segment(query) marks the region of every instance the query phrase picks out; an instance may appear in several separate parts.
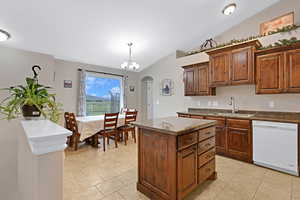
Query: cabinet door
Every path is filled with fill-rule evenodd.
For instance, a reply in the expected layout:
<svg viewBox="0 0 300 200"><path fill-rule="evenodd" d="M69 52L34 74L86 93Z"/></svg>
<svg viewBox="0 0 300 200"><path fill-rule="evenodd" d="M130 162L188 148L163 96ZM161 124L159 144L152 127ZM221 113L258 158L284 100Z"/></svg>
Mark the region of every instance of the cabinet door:
<svg viewBox="0 0 300 200"><path fill-rule="evenodd" d="M232 51L232 56L231 75L231 84L235 85L242 84L249 84L254 83L254 77L253 72L254 74L253 54L253 47L247 47L245 48L237 49Z"/></svg>
<svg viewBox="0 0 300 200"><path fill-rule="evenodd" d="M218 53L220 54L211 55L210 58L210 86L216 86L229 85L230 83L230 53Z"/></svg>
<svg viewBox="0 0 300 200"><path fill-rule="evenodd" d="M184 197L190 192L197 186L197 145L194 145L184 150L178 152L178 199L182 199Z"/></svg>
<svg viewBox="0 0 300 200"><path fill-rule="evenodd" d="M286 52L286 61L285 68L286 66L285 73L286 71L285 78L285 88L286 92L300 93L300 49L296 49L298 50L291 50Z"/></svg>
<svg viewBox="0 0 300 200"><path fill-rule="evenodd" d="M193 67L189 68L185 68L184 71L184 77L185 91L185 95L187 96L196 94L195 93L195 77L196 79L195 74L196 76L195 72L195 68Z"/></svg>
<svg viewBox="0 0 300 200"><path fill-rule="evenodd" d="M216 145L216 150L217 154L221 155L225 155L227 150L226 151L227 141L227 136L226 123L226 119L221 117L205 117L205 119L212 120L216 120L217 122L215 135Z"/></svg>
<svg viewBox="0 0 300 200"><path fill-rule="evenodd" d="M229 156L237 159L246 161L251 162L252 158L251 159L250 148L251 143L250 140L251 140L249 136L250 136L250 131L249 129L237 128L233 128L229 127L228 130L228 154Z"/></svg>
<svg viewBox="0 0 300 200"><path fill-rule="evenodd" d="M257 94L272 94L279 93L283 92L284 86L284 72L283 53L274 53L272 54L257 56L257 60L256 71L257 72L256 77L257 78L256 91Z"/></svg>
<svg viewBox="0 0 300 200"><path fill-rule="evenodd" d="M226 152L226 144L227 138L226 131L226 127L222 126L217 126L216 129L216 150L217 154L219 154L224 155Z"/></svg>

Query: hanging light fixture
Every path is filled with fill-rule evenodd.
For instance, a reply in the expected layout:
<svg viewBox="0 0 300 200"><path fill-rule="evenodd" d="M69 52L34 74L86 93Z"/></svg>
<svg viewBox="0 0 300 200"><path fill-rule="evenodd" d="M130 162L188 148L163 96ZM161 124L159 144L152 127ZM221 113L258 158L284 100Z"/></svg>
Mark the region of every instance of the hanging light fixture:
<svg viewBox="0 0 300 200"><path fill-rule="evenodd" d="M1 29L0 30L0 42L2 42L8 40L10 38L10 34L7 32Z"/></svg>
<svg viewBox="0 0 300 200"><path fill-rule="evenodd" d="M128 43L129 51L129 57L128 61L125 61L125 62L121 64L121 68L125 70L132 70L134 71L139 69L140 65L133 61L132 58L132 53L131 48L133 44L134 43Z"/></svg>

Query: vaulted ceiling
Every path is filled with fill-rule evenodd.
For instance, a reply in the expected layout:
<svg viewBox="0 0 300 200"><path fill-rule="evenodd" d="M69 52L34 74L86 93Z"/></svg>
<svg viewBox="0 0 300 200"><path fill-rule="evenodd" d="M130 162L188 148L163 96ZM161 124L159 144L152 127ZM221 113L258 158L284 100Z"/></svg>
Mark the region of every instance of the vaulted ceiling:
<svg viewBox="0 0 300 200"><path fill-rule="evenodd" d="M277 2L277 0L182 0L78 0L10 0L1 2L0 11L0 29L4 29L12 35L12 39L0 44L6 46L53 55L58 58L111 67L119 67L122 62L127 59L128 53L127 42L133 42L133 57L143 68L147 67L163 57L173 52L177 49L187 49L198 45L208 37L221 33L236 24ZM234 1L237 5L237 10L232 16L226 16L221 13L224 6Z"/></svg>

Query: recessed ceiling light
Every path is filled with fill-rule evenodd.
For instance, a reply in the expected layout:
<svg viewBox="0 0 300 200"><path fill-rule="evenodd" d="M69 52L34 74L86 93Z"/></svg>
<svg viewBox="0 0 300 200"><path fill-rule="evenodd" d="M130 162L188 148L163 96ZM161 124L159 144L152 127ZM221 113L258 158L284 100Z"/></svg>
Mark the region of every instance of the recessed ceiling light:
<svg viewBox="0 0 300 200"><path fill-rule="evenodd" d="M223 9L222 13L223 11L223 14L227 15L231 15L235 10L236 9L236 5L237 4L233 3L228 5Z"/></svg>
<svg viewBox="0 0 300 200"><path fill-rule="evenodd" d="M7 32L1 29L0 30L0 42L8 40L10 38L10 34Z"/></svg>

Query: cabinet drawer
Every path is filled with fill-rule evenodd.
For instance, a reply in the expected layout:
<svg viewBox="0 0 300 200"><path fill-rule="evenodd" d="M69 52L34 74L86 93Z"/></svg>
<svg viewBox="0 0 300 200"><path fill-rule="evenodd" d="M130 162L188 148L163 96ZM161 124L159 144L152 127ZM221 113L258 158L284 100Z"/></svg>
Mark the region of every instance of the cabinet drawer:
<svg viewBox="0 0 300 200"><path fill-rule="evenodd" d="M222 126L222 127L226 125L226 121L225 118L221 117L205 117L205 119L210 120L216 120L217 122L217 126Z"/></svg>
<svg viewBox="0 0 300 200"><path fill-rule="evenodd" d="M215 171L215 159L213 159L202 167L198 169L198 184L201 184L202 183L210 177Z"/></svg>
<svg viewBox="0 0 300 200"><path fill-rule="evenodd" d="M190 115L186 114L178 114L178 117L189 118L190 118Z"/></svg>
<svg viewBox="0 0 300 200"><path fill-rule="evenodd" d="M215 147L215 137L211 137L213 138L210 138L206 140L205 140L198 144L198 154L201 154L214 147Z"/></svg>
<svg viewBox="0 0 300 200"><path fill-rule="evenodd" d="M191 145L197 143L197 141L198 131L196 132L194 132L180 136L179 135L178 142L178 148L181 149L183 148Z"/></svg>
<svg viewBox="0 0 300 200"><path fill-rule="evenodd" d="M227 119L227 121L228 127L235 128L246 128L244 129L250 128L250 120L236 119Z"/></svg>
<svg viewBox="0 0 300 200"><path fill-rule="evenodd" d="M204 116L196 115L191 115L190 118L199 119L204 119Z"/></svg>
<svg viewBox="0 0 300 200"><path fill-rule="evenodd" d="M212 149L198 156L198 168L200 168L209 161L215 158L215 148Z"/></svg>
<svg viewBox="0 0 300 200"><path fill-rule="evenodd" d="M215 127L208 127L210 128L201 129L198 134L199 135L198 137L198 141L202 141L208 138L215 136Z"/></svg>

